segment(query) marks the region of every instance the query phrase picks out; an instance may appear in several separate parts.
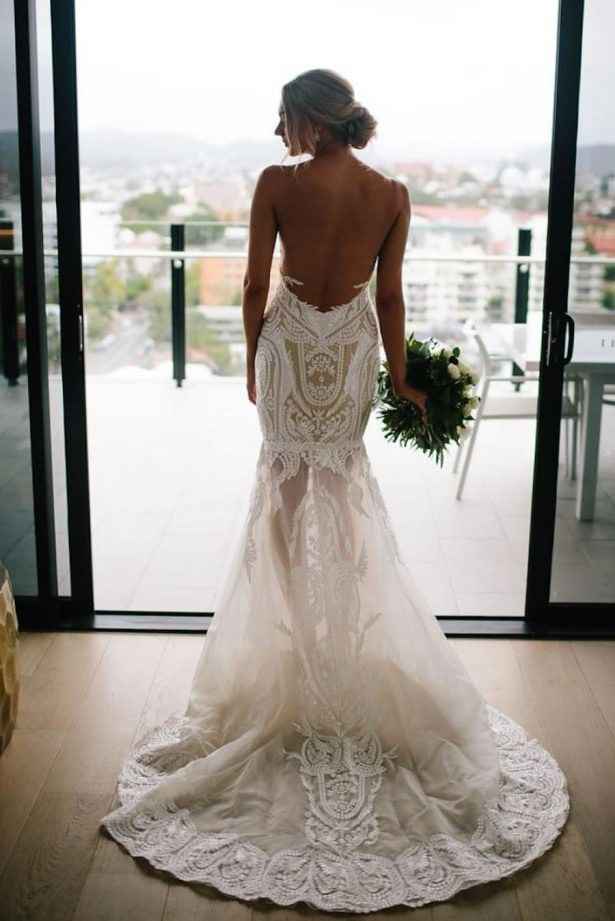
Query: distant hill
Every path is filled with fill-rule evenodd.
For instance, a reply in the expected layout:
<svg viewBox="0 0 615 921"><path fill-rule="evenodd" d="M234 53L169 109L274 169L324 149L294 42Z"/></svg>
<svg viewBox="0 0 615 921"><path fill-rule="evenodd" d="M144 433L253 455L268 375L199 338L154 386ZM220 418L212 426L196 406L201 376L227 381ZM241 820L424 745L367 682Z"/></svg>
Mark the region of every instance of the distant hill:
<svg viewBox="0 0 615 921"><path fill-rule="evenodd" d="M577 172L588 172L600 177L604 176L610 173L615 173L615 145L582 145L578 148L576 168ZM544 146L523 149L520 154L520 159L524 160L532 165L541 167L545 170L549 168L550 158L550 147Z"/></svg>
<svg viewBox="0 0 615 921"><path fill-rule="evenodd" d="M17 132L9 131L0 131L0 169L6 170L11 180L15 180L18 175L19 154L18 147L18 137ZM50 175L53 171L53 159L52 134L41 134L41 167L43 175Z"/></svg>
<svg viewBox="0 0 615 921"><path fill-rule="evenodd" d="M264 162L280 160L284 150L279 142L236 141L229 144L212 144L189 135L158 132L153 133L131 133L118 131L80 132L80 163L94 168L121 166L137 166L148 163L202 161L214 166L224 166L226 171L233 168L242 169L258 168Z"/></svg>
<svg viewBox="0 0 615 921"><path fill-rule="evenodd" d="M615 145L593 145L589 146L580 147L577 156L577 172L581 171L590 173L602 177L610 173L615 175Z"/></svg>
<svg viewBox="0 0 615 921"><path fill-rule="evenodd" d="M0 131L0 170L7 173L12 185L18 175L18 160L17 137L15 132Z"/></svg>
<svg viewBox="0 0 615 921"><path fill-rule="evenodd" d="M265 162L280 162L284 151L281 144L274 139L270 142L240 141L221 145L204 142L192 136L160 132L152 133L137 133L117 131L80 132L79 143L80 165L95 168L125 168L129 170L147 164L192 162L201 160L209 165L224 167L226 173L235 166L238 170L258 168ZM17 175L18 160L17 139L16 132L0 132L0 163L12 178ZM41 135L41 160L43 175L51 175L54 171L54 156L53 133L44 131Z"/></svg>
<svg viewBox="0 0 615 921"><path fill-rule="evenodd" d="M190 135L161 132L135 133L108 129L94 132L85 131L80 133L80 165L98 169L130 169L149 164L193 162L201 161L211 167L219 166L226 174L234 170L256 170L264 163L282 162L284 151L279 141L273 137L271 141L240 140L222 144L212 144ZM548 145L538 145L508 152L486 151L483 155L464 150L457 146L444 151L435 147L431 151L426 144L420 151L410 143L405 151L398 148L390 151L391 162L400 159L414 159L420 154L421 159L443 159L461 163L467 160L485 159L494 162L511 162L522 163L548 170L551 151ZM577 171L590 172L599 177L615 172L615 145L581 145L577 157ZM0 131L0 162L12 177L16 175L18 162L15 132ZM41 152L43 175L50 175L54 168L53 133L48 132L41 135ZM371 160L368 147L365 152L367 160ZM286 162L297 162L290 157ZM385 156L383 148L380 159Z"/></svg>

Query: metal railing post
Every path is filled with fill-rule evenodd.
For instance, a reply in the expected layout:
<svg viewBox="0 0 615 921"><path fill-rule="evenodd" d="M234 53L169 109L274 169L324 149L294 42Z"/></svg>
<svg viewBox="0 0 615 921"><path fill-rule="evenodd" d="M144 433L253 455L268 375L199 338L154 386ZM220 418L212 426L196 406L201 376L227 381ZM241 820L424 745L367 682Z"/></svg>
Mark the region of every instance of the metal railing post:
<svg viewBox="0 0 615 921"><path fill-rule="evenodd" d="M9 385L16 386L20 375L19 360L18 325L15 255L2 255L2 250L9 251L14 250L14 229L13 222L8 220L0 220L0 336L2 371Z"/></svg>
<svg viewBox="0 0 615 921"><path fill-rule="evenodd" d="M185 309L185 260L180 258L172 258L171 263L171 314L173 369L173 377L180 388L185 377L186 336ZM171 250L176 252L185 250L185 228L183 224L171 224Z"/></svg>
<svg viewBox="0 0 615 921"><path fill-rule="evenodd" d="M515 289L515 300L514 323L527 323L530 263L518 262L516 266ZM529 256L531 252L531 243L532 231L528 228L518 228L517 256ZM523 370L513 361L512 366L512 375L522 374ZM513 386L518 393L521 386L521 382L517 382Z"/></svg>

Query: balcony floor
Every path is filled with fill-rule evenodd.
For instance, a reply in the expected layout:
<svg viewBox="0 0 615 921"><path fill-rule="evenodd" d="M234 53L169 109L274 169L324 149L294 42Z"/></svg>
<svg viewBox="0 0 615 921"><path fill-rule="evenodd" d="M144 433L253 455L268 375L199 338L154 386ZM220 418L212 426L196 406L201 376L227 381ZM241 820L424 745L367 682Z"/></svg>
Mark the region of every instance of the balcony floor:
<svg viewBox="0 0 615 921"><path fill-rule="evenodd" d="M215 610L216 596L236 533L245 515L261 438L255 408L247 399L244 382L237 379L188 379L180 389L170 379L131 379L120 376L90 375L87 380L88 443L96 610L102 611L203 612ZM453 451L440 469L434 460L385 441L374 413L364 439L392 519L402 552L438 615L523 615L524 606L535 433L535 420L485 421L481 425L462 500L455 499L458 475L452 474ZM557 601L615 601L615 432L608 405L604 410L595 521L579 522L575 517L576 483L564 478L562 449L551 598ZM15 456L4 453L0 473L0 496L5 514L2 532L6 536L0 554L11 573L16 593L26 593L32 570L25 536L31 532L31 499L27 501L28 466L15 467ZM66 546L62 439L53 434L60 594L70 593ZM54 433L61 431L58 379L50 380ZM14 418L28 407L26 384L9 395ZM23 438L22 452L30 451L28 440ZM15 539L22 527L24 539Z"/></svg>

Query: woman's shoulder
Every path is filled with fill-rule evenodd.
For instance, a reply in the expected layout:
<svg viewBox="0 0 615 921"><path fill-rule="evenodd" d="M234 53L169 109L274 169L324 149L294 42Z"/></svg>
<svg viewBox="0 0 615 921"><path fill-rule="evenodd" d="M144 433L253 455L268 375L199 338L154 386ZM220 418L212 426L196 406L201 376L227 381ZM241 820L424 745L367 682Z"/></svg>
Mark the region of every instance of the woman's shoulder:
<svg viewBox="0 0 615 921"><path fill-rule="evenodd" d="M402 182L367 164L355 157L357 171L358 175L375 187L380 187L382 191L391 193L395 190L399 191L399 187L404 186ZM297 164L273 164L264 168L263 172L273 179L278 178L283 180L296 177L297 173ZM309 164L310 160L302 162L299 166L303 166Z"/></svg>
<svg viewBox="0 0 615 921"><path fill-rule="evenodd" d="M372 213L380 214L388 225L404 206L404 201L408 194L407 186L401 181L355 158L357 171L353 178L348 172L342 180L351 195L359 202L361 207L367 206ZM261 174L266 180L280 208L286 203L296 204L297 190L308 191L308 196L322 193L322 188L330 186L332 181L331 173L323 175L315 173L310 179L306 171L307 185L296 183L296 164L271 164L263 169Z"/></svg>

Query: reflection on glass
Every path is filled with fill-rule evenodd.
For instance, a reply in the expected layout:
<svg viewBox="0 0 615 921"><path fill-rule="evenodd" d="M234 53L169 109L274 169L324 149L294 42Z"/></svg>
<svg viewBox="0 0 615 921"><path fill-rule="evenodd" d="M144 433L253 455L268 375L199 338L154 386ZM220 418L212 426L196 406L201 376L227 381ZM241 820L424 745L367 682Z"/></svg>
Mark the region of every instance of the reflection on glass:
<svg viewBox="0 0 615 921"><path fill-rule="evenodd" d="M50 0L36 0L39 91L39 107L41 154L42 206L46 312L47 324L48 372L55 533L57 564L58 595L70 595L71 587L68 539L63 402L61 357L61 344L57 249L57 213L56 209L54 127L50 9Z"/></svg>
<svg viewBox="0 0 615 921"><path fill-rule="evenodd" d="M35 595L38 590L36 564L27 371L26 322L23 293L22 256L22 249L15 47L13 3L0 3L0 144L0 460L0 557L8 570L15 595Z"/></svg>

